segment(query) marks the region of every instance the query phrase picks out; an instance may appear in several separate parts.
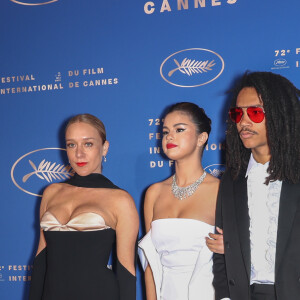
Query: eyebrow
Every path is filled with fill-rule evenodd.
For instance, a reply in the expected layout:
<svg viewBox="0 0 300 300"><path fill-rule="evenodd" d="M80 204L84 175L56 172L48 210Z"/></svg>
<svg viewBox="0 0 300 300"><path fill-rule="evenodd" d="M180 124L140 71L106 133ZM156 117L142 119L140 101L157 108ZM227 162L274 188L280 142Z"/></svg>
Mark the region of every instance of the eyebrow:
<svg viewBox="0 0 300 300"><path fill-rule="evenodd" d="M188 124L184 123L177 123L172 126L174 127L182 125L188 126ZM167 126L163 126L163 128L169 128Z"/></svg>
<svg viewBox="0 0 300 300"><path fill-rule="evenodd" d="M259 107L264 108L263 105L257 104L256 105L242 106L235 106L238 108L244 108L255 107Z"/></svg>
<svg viewBox="0 0 300 300"><path fill-rule="evenodd" d="M83 140L88 140L92 139L95 140L95 138L91 137L85 137L87 138L83 138ZM72 141L75 139L69 138L71 139L66 139L66 141Z"/></svg>

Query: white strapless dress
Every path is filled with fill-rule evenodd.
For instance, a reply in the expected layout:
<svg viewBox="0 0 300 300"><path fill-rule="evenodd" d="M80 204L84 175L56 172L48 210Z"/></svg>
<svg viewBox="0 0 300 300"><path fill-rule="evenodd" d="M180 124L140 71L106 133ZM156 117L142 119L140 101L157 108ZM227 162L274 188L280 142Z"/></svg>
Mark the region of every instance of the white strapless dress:
<svg viewBox="0 0 300 300"><path fill-rule="evenodd" d="M149 263L154 277L156 289L157 300L211 300L215 299L214 290L212 283L213 278L212 269L212 257L213 253L207 248L205 238L209 232L214 232L214 226L208 224L194 219L170 218L166 219L159 219L152 222L150 230L139 243L139 255L144 271Z"/></svg>

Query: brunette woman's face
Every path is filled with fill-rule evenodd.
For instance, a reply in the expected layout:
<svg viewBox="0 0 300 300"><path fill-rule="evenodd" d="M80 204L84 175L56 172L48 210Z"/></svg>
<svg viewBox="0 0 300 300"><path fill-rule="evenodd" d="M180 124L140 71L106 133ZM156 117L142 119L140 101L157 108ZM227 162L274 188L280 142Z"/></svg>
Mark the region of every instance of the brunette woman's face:
<svg viewBox="0 0 300 300"><path fill-rule="evenodd" d="M179 111L175 111L168 114L165 118L163 126L163 134L162 145L164 153L171 159L178 160L191 155L195 155L198 159L200 156L201 147L203 144L203 138L202 134L198 134L197 131L196 126L188 115Z"/></svg>
<svg viewBox="0 0 300 300"><path fill-rule="evenodd" d="M71 166L78 175L84 176L88 175L92 173L101 173L101 169L102 157L105 156L108 150L109 144L106 140L104 144L96 128L91 125L87 123L82 122L78 122L70 125L67 129L65 139L66 137L66 143L67 153Z"/></svg>

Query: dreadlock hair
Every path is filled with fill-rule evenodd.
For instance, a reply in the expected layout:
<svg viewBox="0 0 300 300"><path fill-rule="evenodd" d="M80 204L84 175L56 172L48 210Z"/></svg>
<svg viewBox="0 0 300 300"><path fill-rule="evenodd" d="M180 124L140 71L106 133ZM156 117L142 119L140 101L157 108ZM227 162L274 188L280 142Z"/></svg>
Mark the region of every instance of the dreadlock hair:
<svg viewBox="0 0 300 300"><path fill-rule="evenodd" d="M202 134L200 133L205 132L208 134L208 138L211 131L211 120L206 114L203 108L200 107L194 103L188 102L180 102L170 106L168 110L166 115L170 113L178 111L189 116L191 120L194 124L196 126L196 130L198 134ZM202 149L201 156L207 144L208 140L207 138L207 140L203 146Z"/></svg>
<svg viewBox="0 0 300 300"><path fill-rule="evenodd" d="M300 181L300 142L299 138L300 126L300 102L299 104L300 91L288 80L280 75L269 72L254 72L252 73L246 72L237 86L234 91L234 96L230 105L235 108L238 94L244 87L250 87L254 88L262 101L265 113L267 137L271 157L268 169L269 176L266 179L266 185L271 181L282 180L295 183ZM238 133L236 124L228 117L227 123L226 144L226 166L231 169L231 174L234 179L237 177L241 170L246 170L251 152L251 149L246 149L243 145Z"/></svg>

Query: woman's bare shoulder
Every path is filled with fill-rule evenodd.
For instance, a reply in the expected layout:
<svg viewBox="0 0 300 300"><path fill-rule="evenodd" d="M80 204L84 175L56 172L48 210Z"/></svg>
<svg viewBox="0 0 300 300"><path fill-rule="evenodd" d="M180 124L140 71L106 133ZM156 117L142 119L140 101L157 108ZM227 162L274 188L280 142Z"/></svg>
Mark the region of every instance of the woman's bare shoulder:
<svg viewBox="0 0 300 300"><path fill-rule="evenodd" d="M53 183L46 187L43 193L40 209L41 214L42 214L46 211L49 204L52 200L53 199L55 199L56 195L61 192L63 188L64 188L62 183Z"/></svg>
<svg viewBox="0 0 300 300"><path fill-rule="evenodd" d="M207 173L206 178L206 183L218 189L220 182L220 180L214 176L212 175Z"/></svg>
<svg viewBox="0 0 300 300"><path fill-rule="evenodd" d="M110 193L113 198L119 199L119 200L128 202L133 201L133 199L131 195L126 190L120 189L112 189L111 188Z"/></svg>
<svg viewBox="0 0 300 300"><path fill-rule="evenodd" d="M60 183L53 183L46 187L43 193L43 198L46 199L52 198L53 196L59 192L61 192L64 188L64 184Z"/></svg>
<svg viewBox="0 0 300 300"><path fill-rule="evenodd" d="M165 180L159 182L153 183L155 184L150 185L146 192L146 198L149 197L153 197L155 198L160 194L167 188L170 187L171 183L172 183L171 178L172 177L170 177Z"/></svg>
<svg viewBox="0 0 300 300"><path fill-rule="evenodd" d="M105 192L107 193L107 197L112 204L114 209L116 209L116 211L120 211L118 210L124 211L129 209L132 210L132 209L135 210L136 209L134 200L132 196L126 191L121 189L109 189Z"/></svg>
<svg viewBox="0 0 300 300"><path fill-rule="evenodd" d="M211 198L212 203L216 203L217 196L219 188L220 181L219 179L215 177L210 174L207 174L206 183L206 195L210 200Z"/></svg>
<svg viewBox="0 0 300 300"><path fill-rule="evenodd" d="M121 189L118 189L114 190L109 191L111 195L110 199L112 200L112 204L111 208L113 213L119 221L125 218L128 223L129 218L131 223L132 222L136 225L138 226L138 215L134 199L133 198L127 191Z"/></svg>

